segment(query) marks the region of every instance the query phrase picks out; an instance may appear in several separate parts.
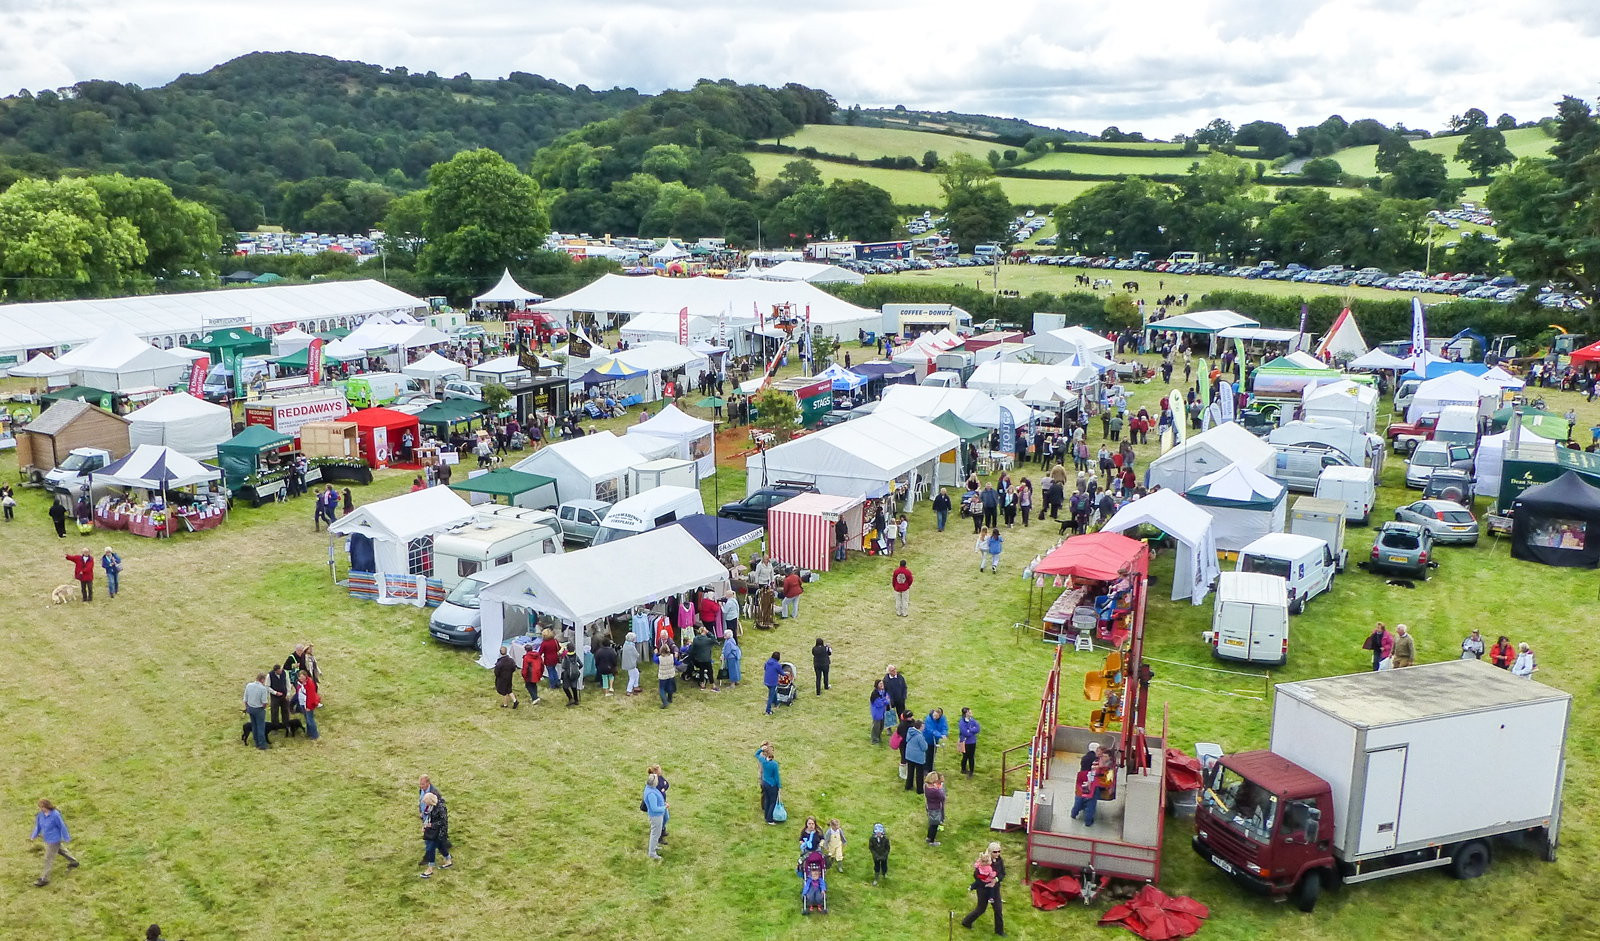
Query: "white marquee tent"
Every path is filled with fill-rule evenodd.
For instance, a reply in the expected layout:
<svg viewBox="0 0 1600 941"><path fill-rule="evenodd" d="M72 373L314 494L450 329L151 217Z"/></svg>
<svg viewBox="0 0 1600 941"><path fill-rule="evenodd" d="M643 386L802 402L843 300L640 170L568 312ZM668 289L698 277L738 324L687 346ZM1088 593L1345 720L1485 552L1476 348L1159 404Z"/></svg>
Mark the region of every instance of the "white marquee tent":
<svg viewBox="0 0 1600 941"><path fill-rule="evenodd" d="M1407 369L1411 366L1409 360L1402 359L1391 355L1378 348L1374 348L1347 363L1347 369L1354 370L1396 370Z"/></svg>
<svg viewBox="0 0 1600 941"><path fill-rule="evenodd" d="M154 445L165 446L196 460L211 460L217 457L217 445L232 437L232 411L226 407L209 403L182 392L160 397L127 416L130 445Z"/></svg>
<svg viewBox="0 0 1600 941"><path fill-rule="evenodd" d="M1302 409L1306 418L1338 418L1347 420L1364 432L1374 432L1379 394L1374 387L1348 380L1342 380L1318 386L1307 386L1302 393Z"/></svg>
<svg viewBox="0 0 1600 941"><path fill-rule="evenodd" d="M1084 354L1104 356L1111 353L1114 348L1113 342L1080 326L1075 325L1035 334L1027 339L1035 348L1035 358L1044 363L1054 363L1069 360L1075 355Z"/></svg>
<svg viewBox="0 0 1600 941"><path fill-rule="evenodd" d="M614 503L629 496L628 470L646 459L608 430L555 442L513 465L514 470L555 478L560 500L593 499ZM540 507L551 503L542 489L518 497L518 505Z"/></svg>
<svg viewBox="0 0 1600 941"><path fill-rule="evenodd" d="M490 303L514 305L519 310L527 305L544 300L543 296L525 289L515 281L509 270L505 269L501 278L495 286L473 299L474 308L480 304Z"/></svg>
<svg viewBox="0 0 1600 941"><path fill-rule="evenodd" d="M1413 422L1422 415L1440 412L1444 407L1452 405L1465 405L1473 407L1485 416L1497 409L1502 387L1492 382L1487 382L1478 377L1457 371L1420 383L1406 412L1406 421Z"/></svg>
<svg viewBox="0 0 1600 941"><path fill-rule="evenodd" d="M799 261L784 261L769 268L761 270L753 276L762 280L775 281L802 281L814 284L835 283L854 284L858 285L866 283L864 275L836 265Z"/></svg>
<svg viewBox="0 0 1600 941"><path fill-rule="evenodd" d="M331 534L349 536L350 567L355 571L433 577L431 539L441 532L476 519L476 511L468 502L448 487L440 486L407 493L360 506L328 527Z"/></svg>
<svg viewBox="0 0 1600 941"><path fill-rule="evenodd" d="M1091 367L1062 364L1053 365L1013 362L989 361L978 366L966 382L967 388L982 391L994 395L1018 395L1025 392L1036 383L1045 380L1064 386L1082 386L1085 370L1091 383L1096 375Z"/></svg>
<svg viewBox="0 0 1600 941"><path fill-rule="evenodd" d="M674 342L660 341L650 341L635 345L614 354L613 358L627 367L653 372L687 369L692 373L707 366L706 357Z"/></svg>
<svg viewBox="0 0 1600 941"><path fill-rule="evenodd" d="M1147 330L1211 334L1216 334L1231 327L1246 326L1259 326L1259 322L1254 319L1229 310L1209 310L1188 313L1171 317L1148 324Z"/></svg>
<svg viewBox="0 0 1600 941"><path fill-rule="evenodd" d="M697 342L712 344L724 344L740 356L749 351L750 343L744 328L757 324L757 318L747 305L743 310L701 314L691 313L688 319L688 333L692 346ZM679 315L674 313L637 313L621 328L620 337L631 345L654 341L676 342L679 337Z"/></svg>
<svg viewBox="0 0 1600 941"><path fill-rule="evenodd" d="M1511 429L1498 434L1482 437L1474 457L1474 495L1494 501L1498 500L1502 484L1505 455L1510 445ZM1565 436L1565 422L1551 423L1547 430L1527 423L1521 428L1517 444L1516 455L1519 460L1556 462L1556 440Z"/></svg>
<svg viewBox="0 0 1600 941"><path fill-rule="evenodd" d="M1173 537L1183 547L1176 558L1171 597L1173 601L1188 597L1195 606L1201 604L1220 572L1212 515L1172 490L1159 490L1123 506L1103 527L1104 531L1123 532L1143 524L1155 526Z"/></svg>
<svg viewBox="0 0 1600 941"><path fill-rule="evenodd" d="M1253 469L1264 475L1269 475L1275 466L1276 452L1272 446L1251 434L1236 422L1228 422L1187 438L1183 442L1152 461L1147 471L1149 485L1186 492L1204 476L1237 462Z"/></svg>
<svg viewBox="0 0 1600 941"><path fill-rule="evenodd" d="M680 310L688 308L691 318L699 316L714 322L726 312L730 318L730 335L733 316L771 322L774 308L787 305L796 317L804 318L809 306L813 331L844 337L854 336L858 329L879 330L882 317L878 311L856 307L805 282L750 279L635 277L611 274L567 295L538 304L535 308L568 322L574 312L595 314L602 322L610 316L622 320L641 314L669 314L673 318L672 338L676 339L676 318ZM691 339L710 339L696 333L691 326Z"/></svg>
<svg viewBox="0 0 1600 941"><path fill-rule="evenodd" d="M415 362L402 367L400 374L435 384L454 378L466 378L467 366L447 358L436 351L430 351L427 355Z"/></svg>
<svg viewBox="0 0 1600 941"><path fill-rule="evenodd" d="M383 354L393 367L403 363L408 350L445 342L449 339L447 335L425 324L419 323L408 314L368 318L348 335L328 343L324 349L325 356L332 360L360 359L368 355L369 351L393 350Z"/></svg>
<svg viewBox="0 0 1600 941"><path fill-rule="evenodd" d="M872 414L818 431L750 456L747 460L747 490L750 494L774 480L800 480L814 482L820 492L837 496L876 496L885 493L901 478L908 479L913 504L919 488L935 485L936 465L941 456L954 451L960 444L958 437L942 428L908 414L881 407Z"/></svg>
<svg viewBox="0 0 1600 941"><path fill-rule="evenodd" d="M96 339L65 354L57 360L58 365L71 368L77 384L108 391L119 391L151 387L165 388L179 381L188 368L189 360L170 351L156 348L122 325L113 325L105 328Z"/></svg>
<svg viewBox="0 0 1600 941"><path fill-rule="evenodd" d="M523 366L516 356L503 356L474 365L468 370L469 378L476 381L506 384L519 380L531 378L531 372Z"/></svg>
<svg viewBox="0 0 1600 941"><path fill-rule="evenodd" d="M1217 550L1238 551L1262 536L1285 531L1287 488L1259 471L1241 464L1233 464L1199 479L1185 494L1187 500L1208 512L1213 517L1213 533Z"/></svg>
<svg viewBox="0 0 1600 941"><path fill-rule="evenodd" d="M972 389L950 389L938 387L896 384L886 387L879 410L899 410L929 422L948 410L969 423L979 427L993 429L998 428L1001 422L1000 406L993 397L981 391ZM1030 412L1025 406L1013 412L1013 420L1018 428L1026 426Z"/></svg>
<svg viewBox="0 0 1600 941"><path fill-rule="evenodd" d="M597 620L700 587L721 587L727 584L728 570L681 526L664 526L627 538L569 553L545 555L505 567L498 577L480 591L482 667L492 668L504 638L506 607L514 607L555 617L579 628ZM587 630L576 630L577 643L587 648Z"/></svg>
<svg viewBox="0 0 1600 941"><path fill-rule="evenodd" d="M272 352L274 356L284 357L308 348L317 337L295 326L281 333L275 334L272 338Z"/></svg>
<svg viewBox="0 0 1600 941"><path fill-rule="evenodd" d="M625 437L651 438L671 443L674 447L671 456L695 461L699 480L715 474L714 427L712 422L686 414L671 403L648 421L628 426Z"/></svg>
<svg viewBox="0 0 1600 941"><path fill-rule="evenodd" d="M8 371L9 375L15 377L45 378L48 386L58 386L70 384L71 368L61 365L53 358L45 353L39 353L25 363L11 367Z"/></svg>

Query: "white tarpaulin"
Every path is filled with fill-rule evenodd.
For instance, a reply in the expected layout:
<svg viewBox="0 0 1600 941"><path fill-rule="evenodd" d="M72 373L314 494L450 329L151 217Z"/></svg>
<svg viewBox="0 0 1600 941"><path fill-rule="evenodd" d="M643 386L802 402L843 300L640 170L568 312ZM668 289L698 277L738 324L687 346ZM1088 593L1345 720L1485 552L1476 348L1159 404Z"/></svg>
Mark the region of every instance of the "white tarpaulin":
<svg viewBox="0 0 1600 941"><path fill-rule="evenodd" d="M195 460L211 460L217 456L217 445L233 437L232 412L228 408L203 401L182 391L160 397L143 407L127 415L130 445L159 445L169 447Z"/></svg>
<svg viewBox="0 0 1600 941"><path fill-rule="evenodd" d="M648 438L669 443L673 446L672 456L696 462L698 479L703 479L715 473L714 423L684 413L674 405L669 404L647 422L627 426L625 438Z"/></svg>
<svg viewBox="0 0 1600 941"><path fill-rule="evenodd" d="M966 388L985 392L995 396L1018 395L1025 392L1041 380L1048 380L1064 386L1082 379L1081 371L1088 368L1063 364L1050 365L1014 362L989 361L978 366L966 382Z"/></svg>
<svg viewBox="0 0 1600 941"><path fill-rule="evenodd" d="M1347 368L1353 370L1397 370L1409 368L1411 362L1391 355L1378 348L1374 348L1347 363Z"/></svg>
<svg viewBox="0 0 1600 941"><path fill-rule="evenodd" d="M820 492L838 496L878 496L898 479L912 473L912 496L919 485L933 485L938 458L956 449L960 442L955 434L885 404L871 415L833 426L750 456L747 460L747 492L753 492L775 480L813 481Z"/></svg>
<svg viewBox="0 0 1600 941"><path fill-rule="evenodd" d="M880 408L902 411L928 421L950 410L969 423L982 428L995 429L1000 426L1000 407L990 395L977 390L908 385L899 383L888 385L883 394ZM1018 428L1026 424L1026 410L1022 411Z"/></svg>
<svg viewBox="0 0 1600 941"><path fill-rule="evenodd" d="M1236 552L1261 536L1284 531L1286 516L1286 488L1257 470L1240 464L1234 464L1199 479L1185 494L1188 501L1202 508L1213 517L1213 532L1217 549Z"/></svg>
<svg viewBox="0 0 1600 941"><path fill-rule="evenodd" d="M1424 381L1418 386L1406 413L1406 420L1413 423L1422 415L1441 412L1445 406L1458 405L1470 406L1485 415L1493 411L1499 400L1501 389L1497 384L1458 371Z"/></svg>
<svg viewBox="0 0 1600 941"><path fill-rule="evenodd" d="M1186 492L1204 476L1238 462L1256 470L1263 475L1269 475L1275 466L1276 453L1273 447L1245 430L1235 422L1228 422L1184 439L1183 443L1156 458L1148 468L1147 479L1150 486Z"/></svg>
<svg viewBox="0 0 1600 941"><path fill-rule="evenodd" d="M728 570L681 526L663 526L626 538L570 553L546 555L510 565L480 592L481 648L480 665L490 669L498 657L498 649L503 640L505 606L514 606L560 619L580 628L594 621L697 588L726 586ZM587 631L577 630L580 645L587 645Z"/></svg>
<svg viewBox="0 0 1600 941"><path fill-rule="evenodd" d="M1114 348L1113 342L1083 327L1074 325L1033 335L1027 339L1035 348L1035 358L1044 363L1055 363L1069 360L1076 355L1110 354Z"/></svg>
<svg viewBox="0 0 1600 941"><path fill-rule="evenodd" d="M330 533L351 537L351 568L368 563L359 557L364 553L369 553L374 572L402 575L419 575L434 577L434 571L412 572L412 544L414 540L428 539L450 528L476 519L476 512L468 502L448 487L439 486L403 494L360 506L328 527ZM370 547L356 544L359 539L370 540ZM431 541L427 549L427 558L432 558Z"/></svg>
<svg viewBox="0 0 1600 941"><path fill-rule="evenodd" d="M1155 526L1173 537L1183 546L1176 559L1171 598L1175 600L1188 597L1195 606L1201 604L1219 573L1212 515L1172 490L1158 490L1121 508L1103 527L1104 531L1123 532L1143 524Z"/></svg>

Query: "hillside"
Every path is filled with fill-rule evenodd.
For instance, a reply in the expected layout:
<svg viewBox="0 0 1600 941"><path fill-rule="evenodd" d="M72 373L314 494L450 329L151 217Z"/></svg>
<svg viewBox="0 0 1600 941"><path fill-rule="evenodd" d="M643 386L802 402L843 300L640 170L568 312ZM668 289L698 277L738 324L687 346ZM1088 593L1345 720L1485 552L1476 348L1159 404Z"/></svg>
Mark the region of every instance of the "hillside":
<svg viewBox="0 0 1600 941"><path fill-rule="evenodd" d="M811 162L820 173L824 181L843 180L861 180L888 191L898 205L941 206L944 200L937 175L917 170L882 169L817 160ZM1089 181L997 178L1008 198L1015 204L1023 206L1055 205L1069 201L1096 183ZM789 155L748 152L746 156L760 180L773 180L786 164L799 158Z"/></svg>
<svg viewBox="0 0 1600 941"><path fill-rule="evenodd" d="M1556 142L1539 127L1513 129L1504 132L1507 145L1516 157L1547 157L1550 147ZM1331 159L1339 163L1344 172L1365 177L1378 176L1375 160L1377 145L1344 148L1331 154ZM1462 139L1459 135L1430 138L1411 142L1413 149L1441 154L1446 159L1449 175L1454 178L1468 179L1471 175L1466 165L1452 160Z"/></svg>
<svg viewBox="0 0 1600 941"><path fill-rule="evenodd" d="M1093 140L1094 136L1086 132L1046 127L1020 119L972 114L907 110L902 108L891 109L867 109L853 108L841 113L840 121L868 126L907 129L921 128L944 133L980 138L1019 139L1043 135L1055 139L1080 142Z"/></svg>
<svg viewBox="0 0 1600 941"><path fill-rule="evenodd" d="M635 107L644 97L631 88L594 92L517 71L504 79L479 80L465 74L452 78L298 53L253 53L154 89L98 80L78 83L67 96L45 91L0 99L0 186L22 172L51 174L68 169L124 173L167 180L179 196L201 200L223 210L235 228L252 228L264 220L297 226L296 205L285 205L278 186L320 178L381 183L391 192L422 185L427 168L463 149L489 146L520 165L562 133ZM353 229L377 221L358 209L347 221ZM336 185L336 201L347 202L345 188ZM321 192L296 201L316 205Z"/></svg>

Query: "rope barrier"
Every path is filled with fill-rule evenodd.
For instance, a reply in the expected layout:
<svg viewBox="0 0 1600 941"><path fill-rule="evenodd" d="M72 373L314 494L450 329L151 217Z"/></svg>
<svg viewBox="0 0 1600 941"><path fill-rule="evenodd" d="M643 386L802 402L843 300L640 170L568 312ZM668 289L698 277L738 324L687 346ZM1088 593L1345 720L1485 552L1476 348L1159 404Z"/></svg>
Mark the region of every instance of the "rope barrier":
<svg viewBox="0 0 1600 941"><path fill-rule="evenodd" d="M1176 666L1185 667L1191 669L1230 675L1247 676L1258 680L1266 678L1263 674L1224 670L1212 667L1208 667L1173 661L1167 661L1145 656L1142 660Z"/></svg>
<svg viewBox="0 0 1600 941"><path fill-rule="evenodd" d="M1265 703L1265 698L1261 696L1249 695L1242 691L1215 690L1189 686L1164 680L1153 680L1152 685L1162 685L1191 691L1251 700Z"/></svg>

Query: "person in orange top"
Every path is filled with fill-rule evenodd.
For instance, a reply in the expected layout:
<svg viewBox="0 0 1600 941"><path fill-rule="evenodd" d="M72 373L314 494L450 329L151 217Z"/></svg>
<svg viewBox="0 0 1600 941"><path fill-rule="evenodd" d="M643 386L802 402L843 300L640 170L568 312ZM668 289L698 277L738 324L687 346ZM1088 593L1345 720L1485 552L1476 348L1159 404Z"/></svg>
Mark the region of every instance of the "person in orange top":
<svg viewBox="0 0 1600 941"><path fill-rule="evenodd" d="M1509 670L1516 657L1516 649L1505 635L1500 635L1497 641L1490 649L1490 658L1493 665L1502 669Z"/></svg>

